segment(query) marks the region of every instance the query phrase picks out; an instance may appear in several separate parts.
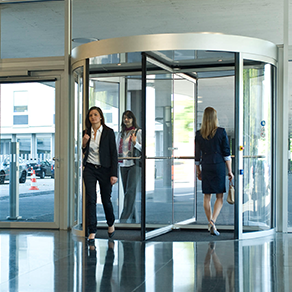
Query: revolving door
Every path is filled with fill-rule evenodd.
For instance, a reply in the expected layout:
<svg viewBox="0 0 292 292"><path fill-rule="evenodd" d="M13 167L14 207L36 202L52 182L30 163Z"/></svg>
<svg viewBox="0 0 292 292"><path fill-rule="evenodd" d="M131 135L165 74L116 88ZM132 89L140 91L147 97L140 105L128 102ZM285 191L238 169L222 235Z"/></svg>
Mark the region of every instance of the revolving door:
<svg viewBox="0 0 292 292"><path fill-rule="evenodd" d="M235 205L229 205L225 202L217 223L219 230L234 230L235 238L248 238L271 233L274 229L274 169L273 154L274 133L273 126L274 112L276 47L268 42L246 38L243 46L241 37L207 34L169 34L131 37L100 41L80 46L74 49L72 66L75 88L75 152L74 233L85 236L85 196L82 180L82 155L79 150L85 114L92 105L100 106L104 112L107 125L115 130L116 136L120 132L121 118L124 110L131 110L135 115L139 126L142 130L142 151L137 184L134 210L129 218L120 221L123 208L125 189L120 178L112 193L117 228L140 229L140 240L146 240L177 228L200 229L206 228L206 221L203 207L203 196L200 182L196 180L194 157L194 139L196 130L200 129L203 111L208 105L217 109L220 126L226 128L232 153L232 166L235 177L236 199ZM106 226L97 185L97 203L98 227Z"/></svg>

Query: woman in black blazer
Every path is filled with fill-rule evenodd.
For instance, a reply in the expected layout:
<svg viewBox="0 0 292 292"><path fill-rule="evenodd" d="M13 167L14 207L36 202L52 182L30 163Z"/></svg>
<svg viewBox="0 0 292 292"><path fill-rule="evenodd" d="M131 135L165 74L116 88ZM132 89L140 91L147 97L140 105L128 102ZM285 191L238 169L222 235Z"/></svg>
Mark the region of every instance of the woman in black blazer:
<svg viewBox="0 0 292 292"><path fill-rule="evenodd" d="M94 243L95 234L97 229L96 202L97 197L96 190L96 183L99 182L101 197L102 202L108 226L108 236L112 238L115 230L114 225L115 218L111 198L112 187L117 181L118 160L115 139L115 135L113 130L105 125L104 116L102 110L98 107L94 106L89 109L85 122L86 129L83 133L82 146L84 156L83 163L84 168L83 172L83 176L86 192L86 223L89 235L88 238L89 243Z"/></svg>
<svg viewBox="0 0 292 292"><path fill-rule="evenodd" d="M209 223L208 228L212 235L220 235L216 228L215 223L218 216L223 205L223 193L226 192L225 179L226 175L225 166L227 166L229 180L233 180L233 175L231 169L231 164L230 149L227 134L224 128L218 127L217 111L211 107L207 107L204 112L201 129L196 132L195 143L195 161L198 180L202 180L202 189L204 196L204 210ZM213 213L211 207L211 194L216 193L216 201L215 201ZM202 168L201 171L200 164Z"/></svg>

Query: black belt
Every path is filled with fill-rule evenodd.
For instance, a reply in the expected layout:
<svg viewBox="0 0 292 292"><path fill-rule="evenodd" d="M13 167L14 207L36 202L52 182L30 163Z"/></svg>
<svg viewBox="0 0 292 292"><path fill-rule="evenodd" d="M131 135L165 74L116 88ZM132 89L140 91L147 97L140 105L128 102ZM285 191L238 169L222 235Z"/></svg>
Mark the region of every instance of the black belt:
<svg viewBox="0 0 292 292"><path fill-rule="evenodd" d="M96 168L97 169L101 168L103 166L90 163L86 163Z"/></svg>

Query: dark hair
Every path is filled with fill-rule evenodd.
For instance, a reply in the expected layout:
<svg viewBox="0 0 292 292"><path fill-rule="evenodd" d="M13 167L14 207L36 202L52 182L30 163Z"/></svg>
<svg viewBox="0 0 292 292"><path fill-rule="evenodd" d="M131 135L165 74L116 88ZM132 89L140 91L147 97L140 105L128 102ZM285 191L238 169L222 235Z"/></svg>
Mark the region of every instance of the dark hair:
<svg viewBox="0 0 292 292"><path fill-rule="evenodd" d="M128 110L124 112L122 116L121 129L122 136L123 136L125 131L126 131L126 127L123 121L125 115L126 116L129 118L133 119L132 125L137 129L138 128L139 128L137 124L136 118L132 111Z"/></svg>
<svg viewBox="0 0 292 292"><path fill-rule="evenodd" d="M104 127L105 123L105 121L104 116L102 111L99 107L93 106L88 110L87 116L86 114L85 125L87 130L90 130L92 125L91 124L90 120L89 119L89 115L92 110L97 110L99 112L101 119L101 123Z"/></svg>

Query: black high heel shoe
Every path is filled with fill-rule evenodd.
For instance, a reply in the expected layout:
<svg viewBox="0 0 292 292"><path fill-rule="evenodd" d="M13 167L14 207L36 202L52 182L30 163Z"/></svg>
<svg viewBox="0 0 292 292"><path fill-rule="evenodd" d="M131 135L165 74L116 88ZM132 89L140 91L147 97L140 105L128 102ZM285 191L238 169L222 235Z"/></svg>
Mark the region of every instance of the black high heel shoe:
<svg viewBox="0 0 292 292"><path fill-rule="evenodd" d="M88 239L87 242L89 246L94 246L95 244L95 239Z"/></svg>
<svg viewBox="0 0 292 292"><path fill-rule="evenodd" d="M94 245L95 241L95 234L93 233L92 232L89 236L93 234L94 234L94 238L89 238L88 236L87 241L88 245Z"/></svg>
<svg viewBox="0 0 292 292"><path fill-rule="evenodd" d="M115 229L114 231L110 233L111 232L108 232L108 236L109 238L113 238L113 237L115 233Z"/></svg>

